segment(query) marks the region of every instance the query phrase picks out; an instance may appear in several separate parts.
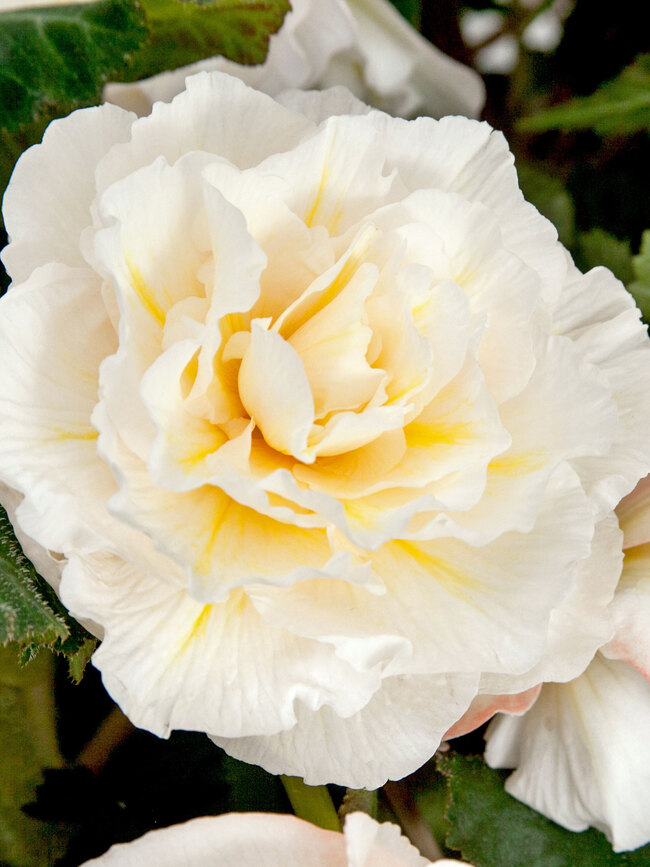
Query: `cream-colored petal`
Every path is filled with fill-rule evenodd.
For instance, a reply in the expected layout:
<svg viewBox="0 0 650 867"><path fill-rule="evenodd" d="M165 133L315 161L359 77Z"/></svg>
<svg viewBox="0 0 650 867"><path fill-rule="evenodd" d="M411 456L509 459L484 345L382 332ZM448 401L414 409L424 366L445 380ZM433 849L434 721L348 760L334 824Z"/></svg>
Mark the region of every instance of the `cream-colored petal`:
<svg viewBox="0 0 650 867"><path fill-rule="evenodd" d="M166 738L173 729L215 732L225 737L270 735L293 726L301 710L313 712L330 705L333 713L349 716L365 705L380 684L375 672L359 673L337 658L326 644L299 639L284 630L267 628L243 592L235 591L224 602L208 604L192 599L183 587L158 575L148 576L108 553L97 553L84 558L72 553L61 582L61 598L75 616L93 619L104 627L104 640L92 658L109 693L135 724Z"/></svg>
<svg viewBox="0 0 650 867"><path fill-rule="evenodd" d="M278 333L264 329L256 320L251 326L251 340L242 360L239 372L239 394L245 409L260 429L267 443L282 454L290 454L300 460L311 461L307 450L308 440L315 418L314 401L306 371L298 353Z"/></svg>
<svg viewBox="0 0 650 867"><path fill-rule="evenodd" d="M390 173L384 170L384 154L377 134L364 117L346 116L332 116L323 123L317 132L289 151L279 152L265 160L259 167L261 172L279 175L290 180L292 187L292 198L286 202L308 226L324 225L331 235L341 235L378 207L391 200L393 183Z"/></svg>

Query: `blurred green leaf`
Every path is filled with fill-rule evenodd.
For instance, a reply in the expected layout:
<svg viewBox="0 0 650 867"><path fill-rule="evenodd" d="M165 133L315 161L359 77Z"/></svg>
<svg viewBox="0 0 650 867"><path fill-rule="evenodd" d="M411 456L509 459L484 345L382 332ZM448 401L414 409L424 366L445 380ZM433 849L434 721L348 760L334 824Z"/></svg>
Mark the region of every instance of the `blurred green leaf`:
<svg viewBox="0 0 650 867"><path fill-rule="evenodd" d="M15 642L18 646L22 663L30 662L43 646L68 656L71 676L78 681L96 643L81 625L71 618L48 583L37 573L33 565L23 553L4 509L0 508L0 644Z"/></svg>
<svg viewBox="0 0 650 867"><path fill-rule="evenodd" d="M601 135L628 135L641 130L650 130L650 54L642 54L616 78L599 87L591 96L579 97L522 119L517 124L518 129L529 132L540 132L552 129L566 130L591 129Z"/></svg>
<svg viewBox="0 0 650 867"><path fill-rule="evenodd" d="M63 826L43 823L26 815L22 807L34 799L37 786L42 783L42 769L62 765L55 738L55 715L52 686L53 660L49 654L43 655L27 668L19 668L15 653L11 648L0 648L0 762L2 781L0 788L0 864L15 867L39 867L50 864L63 855L68 834Z"/></svg>
<svg viewBox="0 0 650 867"><path fill-rule="evenodd" d="M601 265L610 269L617 278L627 285L633 278L632 254L629 241L618 239L600 228L596 228L585 233L581 233L578 239L575 258L577 266L583 271L587 271L592 268Z"/></svg>
<svg viewBox="0 0 650 867"><path fill-rule="evenodd" d="M491 769L478 757L448 753L437 758L438 769L448 778L448 799L447 816L451 826L447 839L447 846L461 852L464 857L478 867L588 867L616 867L624 865L647 866L650 862L650 845L628 853L614 854L604 835L594 829L576 834L559 826L506 793L503 782L508 773Z"/></svg>
<svg viewBox="0 0 650 867"><path fill-rule="evenodd" d="M422 4L422 0L390 0L398 10L415 28L419 30L421 26Z"/></svg>
<svg viewBox="0 0 650 867"><path fill-rule="evenodd" d="M529 163L517 163L517 169L520 185L525 198L534 205L548 219L555 225L560 241L569 248L573 245L575 234L575 210L572 198L560 180L544 171Z"/></svg>
<svg viewBox="0 0 650 867"><path fill-rule="evenodd" d="M642 236L640 252L632 260L634 279L629 283L628 288L642 313L645 322L650 322L650 230L646 230Z"/></svg>

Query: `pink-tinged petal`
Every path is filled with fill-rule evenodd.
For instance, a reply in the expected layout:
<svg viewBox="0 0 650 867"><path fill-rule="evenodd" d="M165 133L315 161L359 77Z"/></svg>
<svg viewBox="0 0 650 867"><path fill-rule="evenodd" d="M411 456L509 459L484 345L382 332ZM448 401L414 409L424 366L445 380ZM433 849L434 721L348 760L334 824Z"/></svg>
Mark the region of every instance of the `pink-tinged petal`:
<svg viewBox="0 0 650 867"><path fill-rule="evenodd" d="M458 722L454 724L444 736L445 740L461 736L475 730L497 713L501 712L516 716L521 716L534 704L541 690L541 683L523 692L511 695L480 695L473 701L468 710Z"/></svg>
<svg viewBox="0 0 650 867"><path fill-rule="evenodd" d="M602 649L603 654L609 658L621 659L631 664L650 681L650 542L625 549L622 574L610 609L614 625L614 636Z"/></svg>
<svg viewBox="0 0 650 867"><path fill-rule="evenodd" d="M647 736L650 725L650 684L632 667L621 661L607 660L599 653L583 675L567 684L546 684L533 708L523 717L498 717L488 729L486 759L493 767L516 766L516 770L505 783L508 792L570 830L580 831L592 825L607 834L616 852L633 849L650 841L650 742Z"/></svg>
<svg viewBox="0 0 650 867"><path fill-rule="evenodd" d="M129 843L113 845L103 856L84 863L83 867L193 867L269 867L346 867L345 842L342 834L321 829L294 816L254 813L234 813L193 819L183 824L152 831Z"/></svg>

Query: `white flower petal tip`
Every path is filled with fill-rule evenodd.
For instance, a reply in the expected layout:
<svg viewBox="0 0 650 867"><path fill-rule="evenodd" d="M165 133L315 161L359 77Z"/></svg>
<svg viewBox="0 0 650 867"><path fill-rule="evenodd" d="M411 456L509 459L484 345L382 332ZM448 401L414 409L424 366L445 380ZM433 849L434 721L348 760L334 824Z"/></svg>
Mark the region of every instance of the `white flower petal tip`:
<svg viewBox="0 0 650 867"><path fill-rule="evenodd" d="M174 728L204 731L235 756L311 782L373 788L411 773L432 756L445 734L472 728L497 709L524 710L542 681L572 679L616 632L606 652L632 659L621 643L643 627L630 607L646 585L630 580L633 555L625 551L628 601L609 607L621 570L622 540L612 509L650 470L650 341L626 290L603 268L583 276L572 267L551 226L521 196L508 145L488 125L460 117L407 121L369 110L343 90L286 94L279 102L227 74L202 72L188 79L186 90L142 119L107 104L55 122L18 164L4 203L13 284L0 302L0 368L13 374L0 380L0 478L18 531L71 612L104 638L94 658L109 692L136 724L165 738Z"/></svg>
<svg viewBox="0 0 650 867"><path fill-rule="evenodd" d="M401 834L398 827L389 823L380 824L365 814L354 813L345 818L344 833L326 831L293 816L255 813L232 813L219 816L194 819L183 824L153 831L129 843L115 845L103 855L85 863L82 867L137 867L154 864L158 867L211 867L217 863L222 867L317 867L424 867L429 864ZM445 859L435 863L444 866L462 864L457 861Z"/></svg>
<svg viewBox="0 0 650 867"><path fill-rule="evenodd" d="M646 476L617 507L625 555L622 572L610 609L615 632L610 641L604 644L584 673L566 684L545 684L537 703L522 718L497 717L488 729L486 759L492 766L517 768L505 785L510 793L574 832L593 826L605 832L615 851L628 851L650 843L650 756L647 733L650 723L650 477Z"/></svg>
<svg viewBox="0 0 650 867"><path fill-rule="evenodd" d="M485 101L485 87L481 78L474 70L448 57L419 34L394 8L388 0L293 0L292 7L278 33L271 37L267 60L259 66L242 66L218 56L132 84L107 84L103 99L141 115L147 115L156 101L168 102L185 88L186 77L200 71L221 71L239 77L246 83L273 96L288 90L326 89L342 85L362 100L395 116L410 117L425 115L436 117L451 114L479 117Z"/></svg>

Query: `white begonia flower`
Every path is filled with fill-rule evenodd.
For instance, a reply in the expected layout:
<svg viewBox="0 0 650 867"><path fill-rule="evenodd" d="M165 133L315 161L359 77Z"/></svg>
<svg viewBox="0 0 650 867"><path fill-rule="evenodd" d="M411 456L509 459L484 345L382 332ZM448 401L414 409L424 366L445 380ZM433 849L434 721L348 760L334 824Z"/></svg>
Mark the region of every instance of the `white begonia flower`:
<svg viewBox="0 0 650 867"><path fill-rule="evenodd" d="M110 84L105 87L104 99L141 115L149 114L154 102L170 100L184 89L187 76L202 71L222 71L238 77L247 84L273 96L289 88L320 89L343 84L363 101L396 116L411 117L422 114L438 117L451 113L478 118L485 100L485 86L475 71L445 55L417 32L387 0L292 0L292 7L279 32L271 37L267 60L259 66L243 66L220 57L212 58L132 84Z"/></svg>
<svg viewBox="0 0 650 867"><path fill-rule="evenodd" d="M615 624L615 636L601 648L585 672L570 683L544 685L534 706L521 718L497 717L488 729L486 759L494 767L517 767L505 785L508 792L568 829L580 832L592 825L605 833L616 851L630 850L650 842L650 612L650 475L618 506L617 513L624 536L624 565L611 607Z"/></svg>
<svg viewBox="0 0 650 867"><path fill-rule="evenodd" d="M621 543L612 509L650 468L650 343L630 295L605 268L582 275L569 260L551 225L523 200L506 141L486 124L459 117L406 122L367 108L345 90L285 94L276 101L227 75L202 73L188 80L187 91L140 119L112 105L82 110L50 124L42 143L21 156L5 197L4 212L10 243L2 255L14 283L0 303L0 392L0 479L23 497L13 515L21 532L65 561L58 593L76 618L96 624L104 639L93 658L109 692L135 724L164 737L174 728L205 731L232 755L306 780L372 788L412 772L432 755L445 733L505 694L518 707L541 681L574 679L613 633L607 609L620 574Z"/></svg>
<svg viewBox="0 0 650 867"><path fill-rule="evenodd" d="M257 813L234 813L194 819L182 824L152 831L129 843L113 845L104 855L85 863L82 867L151 867L210 867L218 863L219 867L349 867L425 867L430 864L400 832L399 826L387 822L380 824L364 813L357 812L346 816L343 833L324 830L294 816ZM466 862L443 859L435 862L438 867L452 867Z"/></svg>

